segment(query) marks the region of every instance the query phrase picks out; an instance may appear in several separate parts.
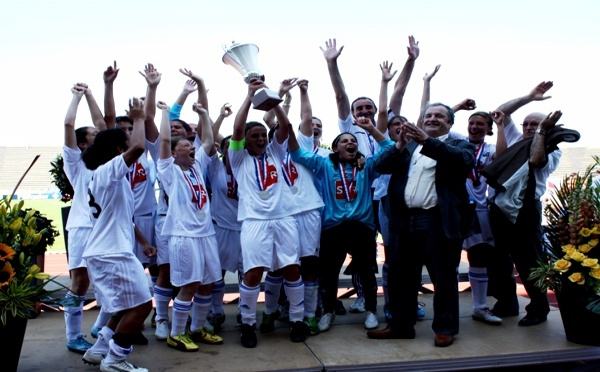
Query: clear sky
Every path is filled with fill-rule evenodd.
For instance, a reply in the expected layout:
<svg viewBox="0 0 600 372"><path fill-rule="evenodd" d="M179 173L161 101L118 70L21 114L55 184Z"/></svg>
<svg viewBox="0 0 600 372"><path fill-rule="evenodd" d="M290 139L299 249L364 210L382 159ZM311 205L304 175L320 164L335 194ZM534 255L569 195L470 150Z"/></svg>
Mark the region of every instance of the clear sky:
<svg viewBox="0 0 600 372"><path fill-rule="evenodd" d="M123 114L129 97L145 95L145 80L137 73L150 61L163 74L157 97L172 105L187 78L177 70L183 66L203 76L208 87L211 116L216 117L222 103L231 102L235 113L247 91L240 75L232 68L221 63L223 45L232 41L256 43L260 49L258 61L270 87L275 90L285 77L308 78L313 113L324 121L324 141L329 143L338 132L336 105L325 62L319 47L330 37L345 47L338 61L349 97L370 96L377 102L380 80L379 62L390 59L399 70L405 62L408 35L413 35L420 43L421 52L405 97L402 114L415 122L419 107L423 75L441 63L441 70L432 82L432 100L452 105L468 97L476 100L478 109L489 111L508 100L526 94L541 81L554 80L549 100L533 103L513 114L518 124L528 112L563 110L562 124L582 132L582 140L576 145L599 147L598 113L589 109L600 106L598 91L600 87L600 4L597 0L448 1L313 1L216 1L56 0L4 1L0 13L0 122L2 126L0 146L60 146L63 142L63 120L71 98L70 88L76 82L88 83L101 107L103 99L102 72L116 59L120 72L115 85L116 114ZM291 115L292 122L299 122L299 92L294 88ZM76 125L90 125L89 113L83 100ZM468 113L458 113L454 129L465 134ZM190 109L195 92L184 108L182 119L194 122L198 117ZM223 123L223 133L231 133L232 118ZM260 119L263 113L254 111L249 119Z"/></svg>

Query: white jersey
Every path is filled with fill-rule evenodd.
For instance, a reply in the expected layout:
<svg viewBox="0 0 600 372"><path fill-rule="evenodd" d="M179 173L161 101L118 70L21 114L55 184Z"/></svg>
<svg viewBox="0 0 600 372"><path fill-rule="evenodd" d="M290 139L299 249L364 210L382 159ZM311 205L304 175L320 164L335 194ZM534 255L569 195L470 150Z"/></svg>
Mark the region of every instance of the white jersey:
<svg viewBox="0 0 600 372"><path fill-rule="evenodd" d="M322 208L324 205L323 201L315 186L313 172L301 164L294 163L291 159L289 152L287 152L282 165L282 172L285 181L296 198L299 206L299 212L303 212ZM309 151L313 151L314 145L313 138L299 134L302 136L298 136L298 142L301 147Z"/></svg>
<svg viewBox="0 0 600 372"><path fill-rule="evenodd" d="M129 182L126 178L129 172L129 168L122 156L117 156L95 170L88 189L89 201L89 211L91 215L93 226L83 258L107 254L122 253L130 254L134 243L133 213L134 209L133 193Z"/></svg>
<svg viewBox="0 0 600 372"><path fill-rule="evenodd" d="M151 171L152 167L148 159L148 153L154 159L158 159L158 140L153 143L146 141L146 151L135 163L131 165L128 176L130 186L133 191L135 204L135 208L134 215L139 216L150 214L156 212L157 203L154 189L155 179Z"/></svg>
<svg viewBox="0 0 600 372"><path fill-rule="evenodd" d="M208 167L208 172L211 184L212 196L212 217L216 224L220 227L231 230L241 231L241 222L237 221L238 211L238 185L233 174L227 174L226 167L222 160L219 158L218 154L214 154L210 159Z"/></svg>
<svg viewBox="0 0 600 372"><path fill-rule="evenodd" d="M158 173L165 191L169 198L169 206L161 235L170 236L203 237L214 235L214 231L210 209L210 203L203 175L209 160L205 152L201 149L196 154L196 161L189 169L185 171L175 164L173 158L158 160Z"/></svg>
<svg viewBox="0 0 600 372"><path fill-rule="evenodd" d="M287 140L282 144L278 144L276 140L272 141L267 147L263 156L251 156L244 147L244 141L235 141L230 141L229 156L231 167L238 184L239 205L238 216L238 221L249 219L270 220L293 215L298 213L298 207L293 195L283 179L281 172L281 166L287 150Z"/></svg>
<svg viewBox="0 0 600 372"><path fill-rule="evenodd" d="M477 145L475 163L468 176L466 184L467 190L470 196L477 205L479 207L483 207L487 208L488 188L489 192L493 192L493 189L489 188L485 177L481 175L481 170L486 166L492 162L492 156L495 154L496 146L484 142L481 144Z"/></svg>
<svg viewBox="0 0 600 372"><path fill-rule="evenodd" d="M93 174L91 170L87 169L81 157L81 152L78 148L74 150L64 145L63 150L64 171L74 190L73 200L66 227L67 232L72 228L81 227L92 228L92 222L90 218L88 202L88 187Z"/></svg>

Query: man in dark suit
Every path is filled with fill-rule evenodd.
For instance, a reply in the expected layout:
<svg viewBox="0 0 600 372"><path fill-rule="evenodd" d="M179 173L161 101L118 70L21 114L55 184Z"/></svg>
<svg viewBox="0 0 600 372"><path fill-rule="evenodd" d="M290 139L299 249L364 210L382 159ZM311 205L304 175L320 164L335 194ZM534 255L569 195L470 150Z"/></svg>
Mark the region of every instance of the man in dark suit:
<svg viewBox="0 0 600 372"><path fill-rule="evenodd" d="M368 332L368 337L379 339L400 338L411 339L415 337L416 312L422 267L425 263L435 288L433 329L436 334L435 345L441 347L452 345L459 328L459 315L457 269L460 261L462 241L471 233L474 217L474 208L470 203L465 184L467 176L475 162L475 146L464 140L447 138L454 121L454 114L451 108L439 103L428 105L423 114L423 129L411 124L405 124L401 129L400 138L395 146L386 151L376 162L375 168L379 173L391 175L385 207L389 220L389 269L388 280L389 306L392 316L387 328Z"/></svg>

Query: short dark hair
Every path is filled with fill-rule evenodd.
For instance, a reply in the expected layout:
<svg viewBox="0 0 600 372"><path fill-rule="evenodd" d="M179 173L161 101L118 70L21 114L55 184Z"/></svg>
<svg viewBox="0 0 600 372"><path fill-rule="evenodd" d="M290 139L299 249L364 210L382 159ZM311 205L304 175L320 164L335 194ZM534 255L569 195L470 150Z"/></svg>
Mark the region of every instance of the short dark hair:
<svg viewBox="0 0 600 372"><path fill-rule="evenodd" d="M264 125L264 124L261 123L256 121L250 121L245 124L245 129L244 134L246 135L249 130L255 127L259 126L266 129Z"/></svg>
<svg viewBox="0 0 600 372"><path fill-rule="evenodd" d="M394 116L388 120L387 128L389 129L389 128L391 124L394 120L398 119L402 122L408 122L408 119L406 117L398 115L396 115Z"/></svg>
<svg viewBox="0 0 600 372"><path fill-rule="evenodd" d="M493 120L490 114L486 112L482 111L478 111L469 116L469 120L470 119L474 116L479 116L485 119L487 126L488 124L489 130L486 134L487 135L493 135Z"/></svg>
<svg viewBox="0 0 600 372"><path fill-rule="evenodd" d="M127 122L133 125L134 124L132 120L132 119L127 116L117 116L115 119L115 121L117 124L123 122Z"/></svg>
<svg viewBox="0 0 600 372"><path fill-rule="evenodd" d="M448 106L442 103L438 102L434 103L432 103L427 105L424 110L422 114L422 118L424 119L425 118L425 114L429 108L434 107L440 106L445 108L447 112L447 117L450 124L454 124L454 120L455 116L454 115L454 111Z"/></svg>
<svg viewBox="0 0 600 372"><path fill-rule="evenodd" d="M180 140L184 139L189 141L186 137L182 136L175 136L171 137L171 144L170 142L171 147L171 151L174 151L176 147L176 146Z"/></svg>
<svg viewBox="0 0 600 372"><path fill-rule="evenodd" d="M180 119L174 119L170 121L173 122L177 122L181 124L185 131L189 134L193 131L192 130L188 123Z"/></svg>
<svg viewBox="0 0 600 372"><path fill-rule="evenodd" d="M120 148L125 149L128 138L128 135L122 130L118 128L104 130L99 132L96 136L93 144L87 147L82 155L82 159L87 168L91 170L95 170L100 166L106 163L119 154L118 149Z"/></svg>
<svg viewBox="0 0 600 372"><path fill-rule="evenodd" d="M351 103L351 112L355 111L354 110L354 103L359 100L364 99L366 99L372 102L374 108L377 110L377 107L375 103L371 98L362 96L357 98Z"/></svg>
<svg viewBox="0 0 600 372"><path fill-rule="evenodd" d="M90 129L95 129L91 127L80 127L75 130L76 140L77 144L84 143L88 144L87 143L87 135Z"/></svg>

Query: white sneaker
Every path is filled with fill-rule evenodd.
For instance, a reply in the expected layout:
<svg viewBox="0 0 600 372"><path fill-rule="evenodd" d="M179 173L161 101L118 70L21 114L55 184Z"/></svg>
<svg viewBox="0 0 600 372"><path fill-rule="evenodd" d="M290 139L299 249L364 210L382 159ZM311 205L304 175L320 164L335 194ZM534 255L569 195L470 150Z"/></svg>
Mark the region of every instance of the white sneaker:
<svg viewBox="0 0 600 372"><path fill-rule="evenodd" d="M91 348L87 350L86 351L82 358L83 362L87 364L96 365L100 364L104 357L104 356L105 355L93 353Z"/></svg>
<svg viewBox="0 0 600 372"><path fill-rule="evenodd" d="M318 323L318 327L321 332L327 331L330 327L335 317L335 313L325 313L321 318Z"/></svg>
<svg viewBox="0 0 600 372"><path fill-rule="evenodd" d="M368 330L372 330L377 328L379 324L377 317L373 312L368 311L366 315L366 318L364 324L364 328Z"/></svg>
<svg viewBox="0 0 600 372"><path fill-rule="evenodd" d="M472 317L474 320L481 321L488 324L494 325L498 325L502 323L502 319L494 315L493 314L490 309L486 307L487 308L475 309L474 310L472 314Z"/></svg>
<svg viewBox="0 0 600 372"><path fill-rule="evenodd" d="M155 336L157 340L166 340L170 333L169 329L168 322L167 320L161 320L156 322Z"/></svg>
<svg viewBox="0 0 600 372"><path fill-rule="evenodd" d="M103 359L100 365L100 371L105 372L148 372L148 369L144 368L137 367L130 363L125 360L120 361L114 364L109 365L105 363L105 359Z"/></svg>
<svg viewBox="0 0 600 372"><path fill-rule="evenodd" d="M365 301L363 297L357 297L353 304L352 303L349 307L349 311L352 313L361 313L365 312Z"/></svg>

